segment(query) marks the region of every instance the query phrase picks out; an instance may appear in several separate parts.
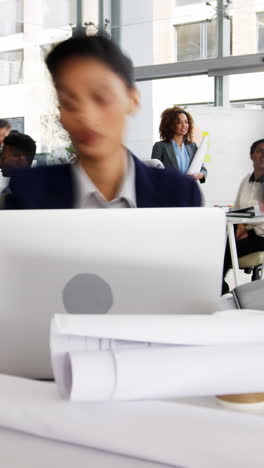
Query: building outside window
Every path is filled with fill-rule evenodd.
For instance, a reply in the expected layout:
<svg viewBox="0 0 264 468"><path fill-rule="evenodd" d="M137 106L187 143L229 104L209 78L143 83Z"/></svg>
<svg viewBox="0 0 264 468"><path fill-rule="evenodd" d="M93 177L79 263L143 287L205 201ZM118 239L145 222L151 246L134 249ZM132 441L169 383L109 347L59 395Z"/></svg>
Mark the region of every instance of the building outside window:
<svg viewBox="0 0 264 468"><path fill-rule="evenodd" d="M204 3L204 0L175 0L175 7L186 6L188 6L194 4Z"/></svg>
<svg viewBox="0 0 264 468"><path fill-rule="evenodd" d="M264 50L264 12L259 12L261 13L257 13L257 51L259 52L263 52Z"/></svg>
<svg viewBox="0 0 264 468"><path fill-rule="evenodd" d="M23 32L24 28L24 17L23 19L24 1L22 0L0 0L0 36L5 36Z"/></svg>
<svg viewBox="0 0 264 468"><path fill-rule="evenodd" d="M184 24L175 26L176 46L176 53L177 61L187 61L211 58L216 57L217 46L216 41L216 21L204 21L196 23Z"/></svg>
<svg viewBox="0 0 264 468"><path fill-rule="evenodd" d="M16 51L0 52L0 85L8 85L21 83L23 80L23 50L14 50Z"/></svg>
<svg viewBox="0 0 264 468"><path fill-rule="evenodd" d="M13 117L6 119L9 121L12 130L16 130L20 132L20 133L24 133L24 118L22 117Z"/></svg>
<svg viewBox="0 0 264 468"><path fill-rule="evenodd" d="M72 0L43 0L43 28L59 28L63 27L68 26L75 23L76 13L75 6L75 2Z"/></svg>

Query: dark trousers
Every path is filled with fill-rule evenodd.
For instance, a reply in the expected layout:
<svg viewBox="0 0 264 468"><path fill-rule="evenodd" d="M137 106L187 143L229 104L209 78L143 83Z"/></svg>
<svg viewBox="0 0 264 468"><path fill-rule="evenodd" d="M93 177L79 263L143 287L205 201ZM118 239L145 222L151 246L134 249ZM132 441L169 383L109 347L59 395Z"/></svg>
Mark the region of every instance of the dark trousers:
<svg viewBox="0 0 264 468"><path fill-rule="evenodd" d="M248 231L248 237L240 240L236 240L236 246L237 250L238 258L252 253L260 251L264 251L264 237L258 236L253 229ZM228 240L227 242L224 259L223 278L223 289L222 293L226 293L228 290L228 286L224 279L228 270L232 268L231 255L230 248Z"/></svg>

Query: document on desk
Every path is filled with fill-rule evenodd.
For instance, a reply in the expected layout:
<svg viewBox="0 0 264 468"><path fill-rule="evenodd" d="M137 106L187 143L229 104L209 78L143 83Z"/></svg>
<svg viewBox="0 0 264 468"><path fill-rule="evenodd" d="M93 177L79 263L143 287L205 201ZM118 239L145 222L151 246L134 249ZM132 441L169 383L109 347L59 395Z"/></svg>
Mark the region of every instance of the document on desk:
<svg viewBox="0 0 264 468"><path fill-rule="evenodd" d="M94 403L71 404L58 398L55 384L8 376L0 375L1 396L0 401L0 426L15 431L31 434L35 436L62 442L85 447L89 447L164 464L192 468L263 468L264 464L263 437L264 429L264 415L244 414L223 409L208 408L182 402L155 401Z"/></svg>
<svg viewBox="0 0 264 468"><path fill-rule="evenodd" d="M73 316L63 315L55 316L51 329L51 350L54 372L59 392L62 396L73 401L118 400L168 398L236 393L261 392L264 387L264 374L260 372L264 354L264 314L230 311L228 318L228 313L208 316L117 316Z"/></svg>
<svg viewBox="0 0 264 468"><path fill-rule="evenodd" d="M190 175L201 172L201 167L208 149L208 136L204 136L200 144L198 149L195 154L193 159L188 170L187 174Z"/></svg>

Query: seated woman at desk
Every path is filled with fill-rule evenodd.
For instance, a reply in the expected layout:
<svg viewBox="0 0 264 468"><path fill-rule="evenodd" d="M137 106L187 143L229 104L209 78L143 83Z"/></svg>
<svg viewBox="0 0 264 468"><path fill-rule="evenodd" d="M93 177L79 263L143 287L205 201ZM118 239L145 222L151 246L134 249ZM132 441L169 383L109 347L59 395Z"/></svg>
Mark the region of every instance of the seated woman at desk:
<svg viewBox="0 0 264 468"><path fill-rule="evenodd" d="M175 106L174 107L165 109L162 114L159 130L161 141L155 143L153 147L151 158L160 160L166 168L174 168L183 174L186 174L189 168L197 150L197 146L195 142L192 141L193 127L193 120L190 114L186 111L179 107ZM191 176L202 183L205 182L207 175L207 170L203 164L199 172Z"/></svg>
<svg viewBox="0 0 264 468"><path fill-rule="evenodd" d="M253 163L254 170L252 174L247 175L242 181L239 188L235 203L234 209L241 209L256 205L264 201L264 138L253 143L250 149L250 156ZM236 228L236 245L238 257L241 257L259 251L264 251L264 224L238 224ZM229 244L227 244L224 260L224 279L226 275L232 264ZM222 295L229 291L229 287L225 279L223 281Z"/></svg>
<svg viewBox="0 0 264 468"><path fill-rule="evenodd" d="M12 175L10 183L11 194L6 200L6 209L110 208L201 206L201 195L196 183L192 180L179 174L175 171L163 170L146 166L128 150L124 146L124 136L127 117L137 111L139 103L139 96L134 82L132 61L122 53L119 47L104 34L98 34L93 36L81 36L73 37L55 46L48 56L46 62L55 86L58 99L61 123L69 134L77 156L77 164L41 167L26 170L22 169Z"/></svg>

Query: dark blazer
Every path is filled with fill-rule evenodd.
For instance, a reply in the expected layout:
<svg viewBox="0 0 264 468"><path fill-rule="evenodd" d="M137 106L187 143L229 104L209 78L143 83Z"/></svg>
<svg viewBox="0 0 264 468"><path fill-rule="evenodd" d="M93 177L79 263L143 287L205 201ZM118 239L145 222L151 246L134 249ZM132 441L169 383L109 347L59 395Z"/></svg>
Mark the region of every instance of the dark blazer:
<svg viewBox="0 0 264 468"><path fill-rule="evenodd" d="M20 169L13 172L10 182L10 186L11 194L6 199L4 209L61 209L74 208L74 204L75 184L71 165L59 165L57 166L45 166L28 169ZM135 168L136 198L138 208L157 207L194 207L201 206L201 195L196 182L191 179L180 174L173 170L147 167L134 156Z"/></svg>
<svg viewBox="0 0 264 468"><path fill-rule="evenodd" d="M153 159L159 159L163 164L165 168L174 168L178 170L178 165L172 143L164 141L159 141L154 144L151 157ZM198 148L195 142L191 143L184 143L190 158L190 165ZM205 181L207 176L207 170L202 163L201 171L205 177L199 181L202 183L206 182Z"/></svg>

